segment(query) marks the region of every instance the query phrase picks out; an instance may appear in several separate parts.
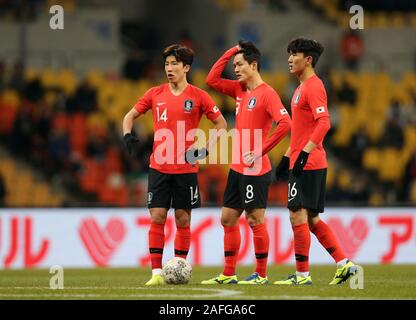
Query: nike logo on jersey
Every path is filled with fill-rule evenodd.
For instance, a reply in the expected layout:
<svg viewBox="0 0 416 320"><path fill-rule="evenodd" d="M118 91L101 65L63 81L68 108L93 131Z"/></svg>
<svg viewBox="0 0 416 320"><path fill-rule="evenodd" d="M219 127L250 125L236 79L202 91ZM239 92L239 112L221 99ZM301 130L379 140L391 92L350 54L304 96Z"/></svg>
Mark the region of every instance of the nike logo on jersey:
<svg viewBox="0 0 416 320"><path fill-rule="evenodd" d="M166 104L166 102L158 102L157 105L160 106Z"/></svg>
<svg viewBox="0 0 416 320"><path fill-rule="evenodd" d="M245 202L246 204L251 202L255 200L253 199L247 201L246 199Z"/></svg>
<svg viewBox="0 0 416 320"><path fill-rule="evenodd" d="M236 97L237 101L240 101L244 99L240 97Z"/></svg>
<svg viewBox="0 0 416 320"><path fill-rule="evenodd" d="M294 198L293 196L292 198L288 198L288 200L289 202L293 200Z"/></svg>

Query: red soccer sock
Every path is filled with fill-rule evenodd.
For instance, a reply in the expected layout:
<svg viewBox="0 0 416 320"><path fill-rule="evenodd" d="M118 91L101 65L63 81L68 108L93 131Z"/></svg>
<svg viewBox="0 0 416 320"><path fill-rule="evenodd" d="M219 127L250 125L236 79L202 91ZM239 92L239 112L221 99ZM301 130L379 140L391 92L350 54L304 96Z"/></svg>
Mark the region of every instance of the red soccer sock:
<svg viewBox="0 0 416 320"><path fill-rule="evenodd" d="M269 236L267 228L264 223L252 227L253 234L253 238L256 260L256 272L262 277L266 277L266 272L268 256L269 246Z"/></svg>
<svg viewBox="0 0 416 320"><path fill-rule="evenodd" d="M241 238L240 232L239 225L234 226L224 226L224 248L225 264L223 274L227 276L231 276L235 274L239 248L240 248Z"/></svg>
<svg viewBox="0 0 416 320"><path fill-rule="evenodd" d="M151 259L151 263L152 269L162 268L162 259L164 244L164 224L158 224L152 222L150 227L149 234L149 250Z"/></svg>
<svg viewBox="0 0 416 320"><path fill-rule="evenodd" d="M324 221L320 220L310 229L315 235L321 244L328 252L333 258L336 263L346 258L345 254L339 244L334 234L328 225Z"/></svg>
<svg viewBox="0 0 416 320"><path fill-rule="evenodd" d="M292 226L294 234L294 245L295 249L296 267L296 271L301 272L309 272L309 254L311 238L310 237L310 232L309 228L308 223Z"/></svg>
<svg viewBox="0 0 416 320"><path fill-rule="evenodd" d="M174 247L175 253L175 257L180 257L186 259L190 246L191 236L191 232L189 224L187 227L183 227L177 226L177 231L175 236Z"/></svg>

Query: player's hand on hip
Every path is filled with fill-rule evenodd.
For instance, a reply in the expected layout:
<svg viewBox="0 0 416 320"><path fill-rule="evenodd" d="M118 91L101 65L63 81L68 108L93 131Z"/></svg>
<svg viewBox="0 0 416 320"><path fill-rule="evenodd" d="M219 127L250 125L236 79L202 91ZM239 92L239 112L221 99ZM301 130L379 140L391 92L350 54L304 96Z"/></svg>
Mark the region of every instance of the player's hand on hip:
<svg viewBox="0 0 416 320"><path fill-rule="evenodd" d="M254 163L255 159L254 152L252 151L250 151L243 154L243 156L244 164L248 166L252 166Z"/></svg>
<svg viewBox="0 0 416 320"><path fill-rule="evenodd" d="M301 151L294 165L292 172L295 177L300 177L307 162L309 155L310 154L304 151Z"/></svg>
<svg viewBox="0 0 416 320"><path fill-rule="evenodd" d="M205 147L200 149L191 148L186 152L185 156L185 160L187 163L194 164L199 160L203 159L207 157L209 153L207 149Z"/></svg>
<svg viewBox="0 0 416 320"><path fill-rule="evenodd" d="M132 155L134 149L137 145L139 141L135 136L130 133L128 133L124 135L123 140L127 150L130 155Z"/></svg>
<svg viewBox="0 0 416 320"><path fill-rule="evenodd" d="M281 160L277 166L275 172L276 180L279 181L288 181L289 177L290 160L289 157L285 156L283 156Z"/></svg>

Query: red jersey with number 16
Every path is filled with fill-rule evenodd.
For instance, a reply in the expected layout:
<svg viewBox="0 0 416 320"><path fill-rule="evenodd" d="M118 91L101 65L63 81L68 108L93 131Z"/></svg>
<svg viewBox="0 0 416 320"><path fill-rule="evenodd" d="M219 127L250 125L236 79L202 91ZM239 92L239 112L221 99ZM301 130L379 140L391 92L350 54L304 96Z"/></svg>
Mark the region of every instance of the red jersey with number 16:
<svg viewBox="0 0 416 320"><path fill-rule="evenodd" d="M212 121L221 115L221 113L208 93L190 84L189 83L185 89L179 96L175 96L170 89L169 84L165 84L149 89L142 98L141 97L134 107L138 112L143 113L152 108L153 123L154 127L154 136L153 151L150 158L150 163L149 167L164 173L172 174L193 173L198 171L198 164L192 165L185 162L185 153L194 143L195 133L193 129L197 129L201 118L204 113L208 119Z"/></svg>
<svg viewBox="0 0 416 320"><path fill-rule="evenodd" d="M323 84L316 74L299 85L295 91L291 101L292 119L292 127L290 149L290 168L292 169L294 164L300 153L310 139L314 131L318 124L318 119L322 117L329 117L326 92ZM322 141L317 141L317 146L310 154L304 170L314 170L327 168L327 164L326 153L323 147Z"/></svg>

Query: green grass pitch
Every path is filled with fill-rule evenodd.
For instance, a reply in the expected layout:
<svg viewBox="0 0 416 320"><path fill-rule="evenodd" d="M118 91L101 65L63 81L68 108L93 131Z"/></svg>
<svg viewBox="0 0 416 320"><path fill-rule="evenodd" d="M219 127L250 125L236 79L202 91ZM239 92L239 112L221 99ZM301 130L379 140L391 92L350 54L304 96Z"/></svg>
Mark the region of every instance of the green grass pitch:
<svg viewBox="0 0 416 320"><path fill-rule="evenodd" d="M351 289L349 283L339 286L328 286L335 272L335 266L324 265L320 266L311 266L313 285L305 287L280 287L272 284L267 286L225 285L204 286L199 284L201 280L207 279L221 272L222 267L194 267L191 283L187 285L169 285L157 287L145 287L144 283L150 278L150 270L146 268L115 269L111 268L89 269L64 269L64 289L50 289L49 284L52 275L45 269L19 270L0 270L0 300L11 299L17 300L26 299L74 299L78 300L91 299L104 299L108 300L121 299L157 300L161 299L184 300L232 300L236 299L240 300L327 299L416 299L416 265L372 265L364 266L364 289ZM269 266L268 273L270 282L286 278L289 273L293 272L295 266ZM237 271L240 279L244 278L253 271L253 267L239 267Z"/></svg>

